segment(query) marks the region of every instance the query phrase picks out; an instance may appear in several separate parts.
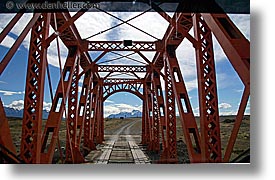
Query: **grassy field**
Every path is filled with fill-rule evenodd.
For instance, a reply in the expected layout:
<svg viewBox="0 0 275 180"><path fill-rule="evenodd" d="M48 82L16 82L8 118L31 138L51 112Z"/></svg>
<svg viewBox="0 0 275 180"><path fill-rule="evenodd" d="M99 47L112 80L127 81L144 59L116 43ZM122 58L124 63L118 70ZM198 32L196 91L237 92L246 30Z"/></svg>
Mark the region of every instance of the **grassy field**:
<svg viewBox="0 0 275 180"><path fill-rule="evenodd" d="M235 158L236 156L244 151L250 147L250 116L245 116L239 131L238 137L234 147L233 153L231 159ZM234 123L235 116L221 116L220 119L221 141L222 147L222 153L224 154ZM20 149L22 119L14 118L8 118L13 141L17 149L17 153L19 153ZM104 127L104 131L106 135L110 135L114 134L116 130L128 123L134 120L139 120L137 117L132 119L105 119ZM60 133L60 138L61 146L65 146L66 138L65 134L66 126L66 121L62 121ZM184 140L181 124L179 118L177 118L177 140ZM132 128L131 134L141 134L141 121L135 124ZM199 128L199 118L196 118L197 123ZM43 121L43 128L44 126L46 121Z"/></svg>

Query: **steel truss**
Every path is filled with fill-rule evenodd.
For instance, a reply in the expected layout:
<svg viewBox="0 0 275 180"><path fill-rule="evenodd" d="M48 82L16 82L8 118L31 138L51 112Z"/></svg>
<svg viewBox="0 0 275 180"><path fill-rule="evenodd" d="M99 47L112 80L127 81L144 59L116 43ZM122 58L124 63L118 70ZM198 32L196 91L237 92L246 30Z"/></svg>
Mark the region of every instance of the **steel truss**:
<svg viewBox="0 0 275 180"><path fill-rule="evenodd" d="M162 40L153 42L139 41L94 41L82 40L73 22L85 12L79 12L71 18L69 12L55 13L35 13L32 18L7 54L2 59L0 67L0 75L4 72L12 57L30 30L31 34L26 81L20 153L17 158L2 101L0 101L0 162L52 163L55 150L61 151L59 140L61 121L66 120L66 144L65 163L85 163L84 157L91 151L96 149L96 145L104 142L104 129L103 104L106 99L117 92L129 92L140 98L143 102L142 125L142 144L147 145L147 149L160 155L159 163L178 163L177 146L176 109L178 109L179 117L188 152L189 158L192 163L207 162L229 162L250 94L250 43L242 34L226 14L219 14L199 13L195 14L185 13L176 13L171 17L152 2L152 8L156 10L169 24ZM212 37L213 33L245 86L232 133L223 156L221 150L221 143L217 87ZM68 55L64 67L61 71L59 82L52 101L52 106L44 128L42 125L42 118L45 76L47 68L47 49L50 43L59 37L68 49ZM192 43L196 53L200 115L200 129L198 128L176 54L176 49L185 38ZM146 65L141 66L133 65L108 65L96 64L106 53L114 51L133 51L137 53L146 61ZM0 43L5 38L22 15L20 11L0 34ZM132 73L135 78L111 78L111 73ZM93 62L87 51L102 51L101 55ZM149 60L140 52L151 51L156 53L153 59ZM83 77L82 90L78 92L79 81ZM49 36L50 25L57 32ZM104 72L109 72L108 76L102 77L98 74ZM188 33L193 26L194 32L194 37ZM134 73L145 73L144 77L139 77Z"/></svg>
<svg viewBox="0 0 275 180"><path fill-rule="evenodd" d="M147 70L146 71L146 66L134 66L118 65L98 65L98 70L96 71L101 72L146 72Z"/></svg>
<svg viewBox="0 0 275 180"><path fill-rule="evenodd" d="M90 51L157 51L159 42L158 41L154 42L138 41L133 42L131 41L86 41L82 44L85 44L87 50Z"/></svg>

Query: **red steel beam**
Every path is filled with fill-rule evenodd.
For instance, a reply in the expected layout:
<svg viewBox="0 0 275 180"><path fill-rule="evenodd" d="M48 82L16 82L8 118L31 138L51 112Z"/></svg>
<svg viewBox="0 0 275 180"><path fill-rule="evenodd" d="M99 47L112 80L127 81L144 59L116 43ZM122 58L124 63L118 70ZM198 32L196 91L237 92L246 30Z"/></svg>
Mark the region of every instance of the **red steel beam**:
<svg viewBox="0 0 275 180"><path fill-rule="evenodd" d="M94 67L97 67L97 71L100 72L146 72L146 66L130 65L97 65Z"/></svg>
<svg viewBox="0 0 275 180"><path fill-rule="evenodd" d="M0 44L3 40L15 25L17 23L24 13L25 12L18 12L9 23L2 31L0 35Z"/></svg>
<svg viewBox="0 0 275 180"><path fill-rule="evenodd" d="M236 141L240 126L241 126L242 121L247 104L249 98L250 92L250 87L248 86L246 86L243 93L240 105L238 111L235 121L230 138L227 145L223 161L224 162L228 163L230 159L234 146L234 145Z"/></svg>
<svg viewBox="0 0 275 180"><path fill-rule="evenodd" d="M122 78L107 78L109 79L104 79L104 85L120 84L123 83L134 83L141 84L145 81L142 79L138 79Z"/></svg>
<svg viewBox="0 0 275 180"><path fill-rule="evenodd" d="M160 43L159 41L152 42L144 41L131 41L131 44L129 45L124 42L126 41L82 41L83 45L86 51L108 51L106 52L115 51L156 51L159 49Z"/></svg>
<svg viewBox="0 0 275 180"><path fill-rule="evenodd" d="M98 90L97 94L98 94L96 98L97 104L95 108L96 108L95 115L94 113L96 125L95 128L95 133L96 143L101 145L104 139L104 135L102 131L102 130L104 126L103 112L103 81L104 80L100 79L98 81Z"/></svg>
<svg viewBox="0 0 275 180"><path fill-rule="evenodd" d="M170 162L176 162L177 160L177 146L176 127L176 114L175 99L175 95L173 89L172 79L172 75L170 70L166 61L164 62L165 78L165 112L166 132L166 157L169 163Z"/></svg>
<svg viewBox="0 0 275 180"><path fill-rule="evenodd" d="M181 33L181 36L186 37L189 41L195 45L196 45L197 42L196 39L193 38L184 27L185 26L180 25L178 20L181 19L181 16L185 15L182 13L175 12L174 17L176 18L171 18L168 14L157 5L154 3L152 3L152 8L157 12L171 25L175 28L176 33Z"/></svg>
<svg viewBox="0 0 275 180"><path fill-rule="evenodd" d="M245 88L241 102L236 119L231 136L230 137L226 150L223 161L225 162L229 162L230 156L232 152L242 120L250 93L250 88L249 90L250 84L250 43L230 19L226 14L217 14L201 13L202 16L209 27L217 39L219 43L224 51L230 62L244 84Z"/></svg>
<svg viewBox="0 0 275 180"><path fill-rule="evenodd" d="M44 45L49 46L51 42L66 30L69 26L73 25L75 21L83 15L86 11L80 10L82 11L79 11L72 17L67 20L69 21L67 21L63 24L60 26L59 26L57 30L54 30L57 32L55 32L49 36L46 40L46 44Z"/></svg>
<svg viewBox="0 0 275 180"><path fill-rule="evenodd" d="M140 91L143 86L143 80L131 79L112 79L109 82L107 78L104 83L103 81L103 102L109 97L113 94L119 92L128 92L133 94L140 98L141 100L145 97L142 96L144 96Z"/></svg>
<svg viewBox="0 0 275 180"><path fill-rule="evenodd" d="M69 54L66 61L62 74L64 74L61 76L65 79L60 79L56 92L50 112L48 119L45 126L43 135L42 139L41 158L41 163L51 163L56 145L61 122L65 108L65 104L68 97L70 88L69 88L72 82L73 73L74 71L79 54L80 54L76 46L74 46L69 49ZM63 85L64 87L61 86Z"/></svg>
<svg viewBox="0 0 275 180"><path fill-rule="evenodd" d="M154 103L153 107L155 108L153 112L155 124L157 119L158 126L157 124L157 126L159 130L159 143L161 143L162 151L160 157L160 162L165 162L165 163L169 162L172 163L178 161L167 157L167 143L165 135L164 129L166 129L165 112L165 108L164 99L163 95L162 90L160 79L160 72L154 71L152 74L153 91L154 97Z"/></svg>
<svg viewBox="0 0 275 180"><path fill-rule="evenodd" d="M164 65L163 60L163 54L168 43L171 44L172 44L176 47L178 47L185 37L185 35L189 32L193 25L192 21L192 17L190 13L175 13L172 19L176 24L172 25L170 23L162 39L162 45L159 46L158 50L155 55L152 61L152 64L160 69L162 69ZM175 25L177 24L178 28L183 30L180 31L186 30L184 31L187 32L182 34L178 32L177 33L177 28L173 25ZM149 74L147 73L145 77L147 78ZM161 13L160 11L160 15L162 15Z"/></svg>
<svg viewBox="0 0 275 180"><path fill-rule="evenodd" d="M98 83L91 71L91 77L90 92L88 95L86 113L85 111L86 117L84 123L84 140L83 145L85 149L86 152L90 152L92 150L96 149L95 144L94 138L95 124L95 113L97 103L96 99L98 87Z"/></svg>
<svg viewBox="0 0 275 180"><path fill-rule="evenodd" d="M78 148L81 144L82 132L87 136L84 140L88 139L88 141L91 139L91 131L90 133L91 125L91 109L90 111L91 103L91 79L92 81L91 71L89 71L85 73L82 89L80 97L79 106L79 121L78 126L79 132L77 140L77 142ZM90 146L91 145L85 145L89 150L92 149ZM85 140L85 144L91 144L89 142L87 143ZM88 131L86 130L88 127Z"/></svg>
<svg viewBox="0 0 275 180"><path fill-rule="evenodd" d="M16 150L12 140L12 138L8 122L8 119L6 117L3 104L1 98L0 99L0 145L4 146L6 148L11 152L14 154L16 154Z"/></svg>
<svg viewBox="0 0 275 180"><path fill-rule="evenodd" d="M244 85L250 85L250 43L244 36L240 31L234 24L226 14L215 14L203 13L201 14L207 24L215 36L225 53L232 65L238 74Z"/></svg>
<svg viewBox="0 0 275 180"><path fill-rule="evenodd" d="M194 30L195 38L199 43L196 49L196 62L197 68L198 86L200 117L201 143L202 158L202 162L211 163L217 163L222 162L221 146L219 117L218 100L215 65L214 58L212 36L211 31L205 22L199 14L194 14L193 18L194 26Z"/></svg>
<svg viewBox="0 0 275 180"><path fill-rule="evenodd" d="M40 163L41 138L42 124L43 101L44 97L44 86L46 67L46 61L47 49L44 45L45 40L48 36L50 19L50 14L44 13L42 14L37 14L37 20L32 28L29 52L28 65L26 79L26 83L24 103L24 110L22 128L21 144L20 155L23 160L27 163Z"/></svg>
<svg viewBox="0 0 275 180"><path fill-rule="evenodd" d="M84 158L81 153L80 150L79 146L77 144L77 137L78 115L78 110L79 112L78 105L78 83L79 77L78 79L79 71L79 59L78 61L75 68L73 72L72 82L70 86L70 89L68 99L68 114L66 126L67 125L66 131L67 129L66 138L66 162L69 163L82 163L84 162Z"/></svg>
<svg viewBox="0 0 275 180"><path fill-rule="evenodd" d="M151 75L152 83L152 91L151 95L152 103L152 136L153 134L152 143L152 150L159 154L160 150L160 128L161 124L159 106L157 90L156 88L158 88L155 83L157 83L154 81L157 81L155 76L153 75L156 75L152 73Z"/></svg>
<svg viewBox="0 0 275 180"><path fill-rule="evenodd" d="M83 49L82 40L80 35L74 23L73 23L61 33L59 35L60 38L66 47L68 48L71 46L78 46L81 52L81 57L80 64L83 70L84 69L85 71L86 67L89 67L91 62L91 59L88 53ZM57 29L62 27L66 22L70 21L71 17L69 13L70 12L63 12L61 13L56 13ZM51 25L55 30L55 26L53 18L51 21Z"/></svg>
<svg viewBox="0 0 275 180"><path fill-rule="evenodd" d="M147 143L146 141L147 137L145 136L147 136L146 127L146 102L144 97L142 100L143 105L142 106L142 129L141 140L141 144L145 145ZM145 96L145 88L143 88L143 93Z"/></svg>
<svg viewBox="0 0 275 180"><path fill-rule="evenodd" d="M192 163L201 162L201 146L200 137L195 119L191 105L186 88L176 56L175 49L176 48L172 45L168 46L166 51L164 55L164 57L167 62L169 70L171 74L171 79L173 87L173 92L175 95L175 97L181 121L182 127L183 132L185 137L185 142L187 146L189 156Z"/></svg>
<svg viewBox="0 0 275 180"><path fill-rule="evenodd" d="M152 107L151 90L151 80L150 82L151 77L148 78L150 79L147 79L144 85L145 93L144 97L146 104L146 112L145 119L146 131L145 129L146 135L146 143L148 146L147 148L150 152L152 149L153 136L152 131L152 113L153 115Z"/></svg>
<svg viewBox="0 0 275 180"><path fill-rule="evenodd" d="M21 33L15 42L9 50L8 52L2 60L0 64L0 75L1 75L10 61L12 57L13 57L20 45L23 41L27 35L29 31L34 25L38 19L41 14L42 13L34 13L34 15L27 25Z"/></svg>

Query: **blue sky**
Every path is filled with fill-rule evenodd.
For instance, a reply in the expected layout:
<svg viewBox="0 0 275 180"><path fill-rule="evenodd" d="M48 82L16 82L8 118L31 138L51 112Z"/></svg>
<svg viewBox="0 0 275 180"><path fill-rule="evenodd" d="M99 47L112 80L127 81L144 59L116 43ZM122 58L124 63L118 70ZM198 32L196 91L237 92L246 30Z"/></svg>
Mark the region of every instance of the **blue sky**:
<svg viewBox="0 0 275 180"><path fill-rule="evenodd" d="M23 109L23 103L25 86L26 70L28 54L28 47L30 35L28 35L3 73L0 77L0 96L5 106L19 109ZM214 47L218 87L220 114L225 115L236 114L242 93L243 85L215 39L214 37ZM195 52L190 43L185 39L176 51L177 55L184 79L187 87L194 113L198 116L198 101L195 59ZM104 13L86 13L80 19L75 22L82 38L85 38L90 36L115 25L120 22ZM122 111L131 111L134 109L142 110L142 101L137 97L128 93L119 93L110 96L104 104L105 110L104 112L105 116ZM147 13L129 22L132 24L161 39L168 25L168 24L158 13ZM154 41L155 39L127 25L123 25L119 27L95 37L89 40L122 40L126 39L137 40ZM0 57L2 59L15 40L31 17L31 14L25 14L1 44L0 47ZM56 46L55 40L49 48L47 56L50 64L51 77L53 86L53 90L55 90L60 77ZM248 39L250 39L250 15L230 15L231 18ZM49 110L51 106L51 101L49 91L48 82L46 79L45 88L44 109ZM0 14L0 32L13 16L13 14ZM136 13L111 13L125 20L136 15ZM129 60L121 59L120 60L111 62L108 64L139 64ZM61 56L62 64L64 65L67 53L66 48L61 43ZM101 61L111 60L120 56L109 53ZM147 58L152 59L154 53L143 53ZM101 53L90 53L93 59ZM249 103L245 114L250 114L250 107ZM135 53L130 58L141 59ZM193 35L192 28L189 34ZM128 54L132 52L120 53L123 54ZM81 89L81 81L78 88ZM54 31L51 28L50 34Z"/></svg>

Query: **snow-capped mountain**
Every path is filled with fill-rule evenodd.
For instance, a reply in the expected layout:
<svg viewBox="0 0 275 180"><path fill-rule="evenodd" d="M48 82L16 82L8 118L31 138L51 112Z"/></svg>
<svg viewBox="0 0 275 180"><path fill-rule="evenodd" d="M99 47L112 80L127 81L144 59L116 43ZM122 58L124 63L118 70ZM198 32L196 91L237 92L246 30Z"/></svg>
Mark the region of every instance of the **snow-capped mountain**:
<svg viewBox="0 0 275 180"><path fill-rule="evenodd" d="M23 109L20 110L8 107L4 107L5 113L6 113L6 117L12 117L23 118ZM45 110L43 110L42 119L46 119L48 118L49 112Z"/></svg>
<svg viewBox="0 0 275 180"><path fill-rule="evenodd" d="M122 118L138 118L142 117L142 112L141 112L138 110L134 110L131 112L121 112L117 114L112 114L107 117L108 118L119 118L117 119Z"/></svg>

